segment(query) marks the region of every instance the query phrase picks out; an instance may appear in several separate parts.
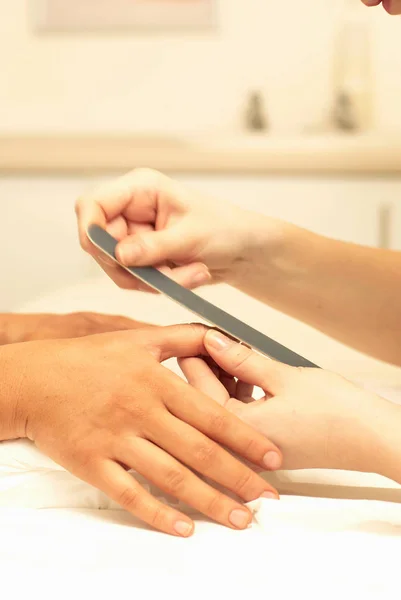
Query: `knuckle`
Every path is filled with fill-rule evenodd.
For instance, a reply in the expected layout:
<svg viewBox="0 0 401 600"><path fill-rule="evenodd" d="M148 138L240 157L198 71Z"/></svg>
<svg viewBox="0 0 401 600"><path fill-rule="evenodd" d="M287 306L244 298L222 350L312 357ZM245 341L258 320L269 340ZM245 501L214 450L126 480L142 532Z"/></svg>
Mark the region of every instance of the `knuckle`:
<svg viewBox="0 0 401 600"><path fill-rule="evenodd" d="M141 250L141 252L147 254L147 253L152 251L155 249L154 244L151 237L150 239L146 232L141 234L137 234L135 237L135 243Z"/></svg>
<svg viewBox="0 0 401 600"><path fill-rule="evenodd" d="M249 362L253 355L251 350L243 346L237 345L233 353L232 360L233 367L238 374L245 370Z"/></svg>
<svg viewBox="0 0 401 600"><path fill-rule="evenodd" d="M214 492L212 497L208 501L206 505L205 510L206 514L215 518L221 514L222 510L222 503L223 497L220 492Z"/></svg>
<svg viewBox="0 0 401 600"><path fill-rule="evenodd" d="M167 490L171 495L175 496L180 493L184 485L185 481L185 476L183 472L177 469L172 468L168 470L165 477L165 483Z"/></svg>
<svg viewBox="0 0 401 600"><path fill-rule="evenodd" d="M150 525L154 528L159 530L165 528L165 510L162 509L162 507L158 506L153 509L152 515L150 519Z"/></svg>
<svg viewBox="0 0 401 600"><path fill-rule="evenodd" d="M244 442L243 451L244 456L248 457L252 459L256 458L259 459L263 453L261 446L258 439L251 437Z"/></svg>
<svg viewBox="0 0 401 600"><path fill-rule="evenodd" d="M80 443L69 443L68 460L71 464L76 465L81 473L90 474L94 466L95 459L93 450L88 446L83 447Z"/></svg>
<svg viewBox="0 0 401 600"><path fill-rule="evenodd" d="M209 417L209 431L216 435L222 434L226 431L228 427L229 415L224 414L219 412L213 412Z"/></svg>
<svg viewBox="0 0 401 600"><path fill-rule="evenodd" d="M135 422L141 422L145 420L148 414L148 409L142 404L138 402L135 402L130 405L129 410L131 417L131 418L135 420Z"/></svg>
<svg viewBox="0 0 401 600"><path fill-rule="evenodd" d="M140 503L140 492L132 487L128 487L123 489L118 496L117 501L123 508L130 512L133 512L139 509Z"/></svg>
<svg viewBox="0 0 401 600"><path fill-rule="evenodd" d="M194 333L198 335L199 334L204 334L208 331L208 327L205 325L199 322L191 322L193 323L189 323L187 326L191 328Z"/></svg>
<svg viewBox="0 0 401 600"><path fill-rule="evenodd" d="M198 447L195 453L195 457L197 462L202 470L206 471L211 468L216 461L217 453L217 448L212 444L203 444Z"/></svg>
<svg viewBox="0 0 401 600"><path fill-rule="evenodd" d="M251 486L253 482L254 476L251 471L246 470L246 471L242 473L238 478L234 487L234 492L239 496L247 496L246 492L248 491Z"/></svg>

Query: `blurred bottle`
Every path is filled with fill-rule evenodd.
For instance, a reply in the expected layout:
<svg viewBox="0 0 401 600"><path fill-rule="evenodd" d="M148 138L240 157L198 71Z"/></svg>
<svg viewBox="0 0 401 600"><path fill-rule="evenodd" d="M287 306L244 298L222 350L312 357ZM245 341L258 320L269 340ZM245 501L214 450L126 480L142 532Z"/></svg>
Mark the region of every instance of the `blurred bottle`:
<svg viewBox="0 0 401 600"><path fill-rule="evenodd" d="M252 92L249 97L245 113L245 126L248 131L257 132L263 131L267 130L268 126L264 105L262 94L259 92Z"/></svg>
<svg viewBox="0 0 401 600"><path fill-rule="evenodd" d="M332 117L334 126L339 129L350 131L365 131L371 129L373 125L373 85L372 68L370 52L370 34L369 23L365 17L366 11L354 0L345 0L344 4L343 17L340 23L335 53L334 88L335 97Z"/></svg>

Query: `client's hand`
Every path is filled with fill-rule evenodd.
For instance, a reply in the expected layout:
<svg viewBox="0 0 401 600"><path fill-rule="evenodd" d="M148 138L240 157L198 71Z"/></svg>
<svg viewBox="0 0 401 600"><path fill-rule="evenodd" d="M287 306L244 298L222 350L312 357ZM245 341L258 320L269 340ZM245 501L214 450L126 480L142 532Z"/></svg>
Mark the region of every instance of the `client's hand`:
<svg viewBox="0 0 401 600"><path fill-rule="evenodd" d="M76 338L95 334L136 329L143 327L151 327L151 325L132 320L126 317L86 312L79 312L68 314L10 314L0 315L0 345L38 340Z"/></svg>
<svg viewBox="0 0 401 600"><path fill-rule="evenodd" d="M323 468L368 471L375 470L366 449L371 451L378 445L374 443L372 424L377 422L377 417L386 401L354 385L337 375L317 369L296 369L270 360L212 330L206 333L205 347L212 358L223 371L219 372L199 358L187 358L179 360L181 367L188 380L192 385L212 398L273 441L283 452L283 469ZM253 384L262 388L266 395L260 400L252 401Z"/></svg>
<svg viewBox="0 0 401 600"><path fill-rule="evenodd" d="M197 477L196 472L206 476L247 502L266 494L278 494L260 477L219 445L223 445L256 465L278 468L282 460L276 449L265 437L189 385L159 363L173 356L191 356L205 353L203 342L205 331L203 326L188 325L99 335L79 339L35 342L11 345L0 349L0 367L2 374L0 389L0 440L15 437L28 437L51 458L79 477L102 490L110 497L135 515L162 531L186 537L192 533L193 524L190 518L158 501L142 488L126 470L133 469L162 489L226 526L239 529L246 528L251 520L251 512L240 503L224 495ZM14 435L7 437L4 432L7 424L14 425Z"/></svg>

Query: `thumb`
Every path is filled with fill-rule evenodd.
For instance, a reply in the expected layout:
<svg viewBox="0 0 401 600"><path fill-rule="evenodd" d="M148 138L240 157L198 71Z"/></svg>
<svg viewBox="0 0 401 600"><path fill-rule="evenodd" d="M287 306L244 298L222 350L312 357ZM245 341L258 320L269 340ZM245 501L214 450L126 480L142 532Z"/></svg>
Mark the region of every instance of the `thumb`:
<svg viewBox="0 0 401 600"><path fill-rule="evenodd" d="M135 342L145 346L160 363L174 357L181 358L197 356L206 354L204 343L205 334L207 330L206 326L199 324L185 324L165 327L156 327L149 329L145 329L135 332Z"/></svg>
<svg viewBox="0 0 401 600"><path fill-rule="evenodd" d="M128 236L118 244L116 251L116 258L125 266L157 266L170 260L174 260L179 254L182 258L183 242L185 245L185 236L177 229L172 228L159 231L151 231Z"/></svg>
<svg viewBox="0 0 401 600"><path fill-rule="evenodd" d="M292 368L257 354L247 347L230 339L216 330L209 330L206 334L204 341L205 349L220 367L230 374L244 382L257 386L274 394L278 393L283 381L284 376L289 374Z"/></svg>

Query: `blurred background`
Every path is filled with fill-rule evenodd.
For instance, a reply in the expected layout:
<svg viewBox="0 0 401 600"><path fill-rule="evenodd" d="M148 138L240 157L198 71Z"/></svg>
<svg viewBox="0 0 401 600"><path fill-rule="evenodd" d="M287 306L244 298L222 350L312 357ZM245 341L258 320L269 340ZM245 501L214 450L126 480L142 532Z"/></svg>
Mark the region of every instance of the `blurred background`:
<svg viewBox="0 0 401 600"><path fill-rule="evenodd" d="M357 0L113 0L0 0L0 130L1 276L0 311L18 310L47 294L96 276L98 267L85 257L77 245L73 204L79 195L96 184L140 165L160 169L197 188L267 214L278 216L331 236L373 246L399 248L401 241L401 18L390 18L381 8L367 9Z"/></svg>

